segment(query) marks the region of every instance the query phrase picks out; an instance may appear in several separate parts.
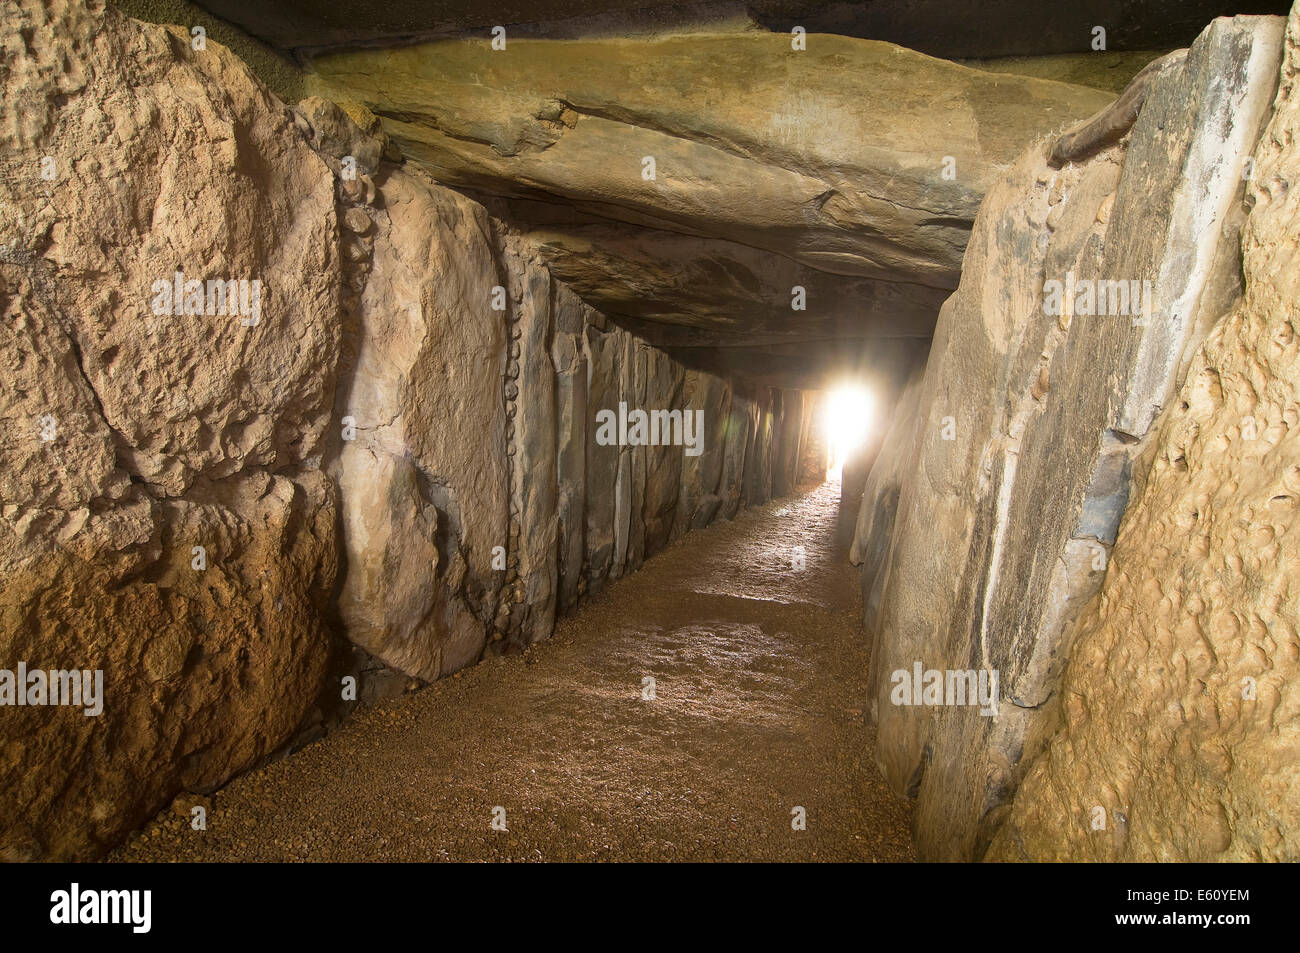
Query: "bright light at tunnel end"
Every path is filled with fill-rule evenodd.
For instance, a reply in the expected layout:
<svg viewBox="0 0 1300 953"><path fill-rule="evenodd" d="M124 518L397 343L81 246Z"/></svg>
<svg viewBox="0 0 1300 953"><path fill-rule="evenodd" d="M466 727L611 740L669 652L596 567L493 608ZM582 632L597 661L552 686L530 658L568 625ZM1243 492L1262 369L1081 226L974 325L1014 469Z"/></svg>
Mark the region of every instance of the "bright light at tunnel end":
<svg viewBox="0 0 1300 953"><path fill-rule="evenodd" d="M822 422L823 432L829 444L831 468L837 471L853 451L862 446L871 430L874 405L874 398L865 388L855 385L844 385L831 390L827 396L822 411Z"/></svg>

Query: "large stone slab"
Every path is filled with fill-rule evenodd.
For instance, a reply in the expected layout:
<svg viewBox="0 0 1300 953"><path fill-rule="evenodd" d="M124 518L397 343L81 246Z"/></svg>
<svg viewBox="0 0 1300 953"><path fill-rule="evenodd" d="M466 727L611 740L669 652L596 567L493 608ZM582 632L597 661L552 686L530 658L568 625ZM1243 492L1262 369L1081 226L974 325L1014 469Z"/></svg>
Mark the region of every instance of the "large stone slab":
<svg viewBox="0 0 1300 953"><path fill-rule="evenodd" d="M1078 121L1112 101L1110 93L1039 79L972 69L885 43L827 35L793 51L788 35L752 32L623 39L563 40L511 39L503 51L475 38L320 56L314 82L324 96L361 101L376 114L407 157L450 185L509 197L512 219L537 229L548 261L587 301L607 314L720 333L739 344L795 332L803 337L927 336L944 293L955 288L970 226L985 190L1028 143ZM795 286L805 288L806 308L792 309Z"/></svg>
<svg viewBox="0 0 1300 953"><path fill-rule="evenodd" d="M1295 607L1297 526L1293 513L1300 487L1300 452L1295 437L1300 390L1300 346L1293 309L1300 286L1294 234L1300 210L1300 164L1295 145L1300 134L1300 13L1291 13L1276 109L1256 148L1247 201L1253 207L1241 238L1245 298L1219 321L1191 363L1180 392L1157 423L1149 453L1134 464L1145 478L1124 518L1103 587L1073 629L1070 656L1053 715L988 856L995 859L1166 861L1293 861L1300 857L1296 632L1300 624Z"/></svg>
<svg viewBox="0 0 1300 953"><path fill-rule="evenodd" d="M609 322L548 271L535 236L520 232L473 199L432 182L418 169L383 164L374 182L374 201L348 209L373 219L373 235L347 239L347 248L365 248L364 286L347 316L336 416L351 438L334 440L339 454L329 469L339 484L347 561L337 605L347 636L366 651L402 673L432 680L475 661L485 652L514 650L550 635L556 616L611 579L633 571L679 533L716 518L725 495L762 503L772 494L772 460L779 460L784 488L808 420L797 411L782 423L781 400L761 389L764 411L752 419L768 433L762 457L742 462L722 481L727 429L719 416L706 416L699 458L680 445L602 445L596 438L601 411L686 409L686 368L674 357ZM710 504L701 510L693 474L701 457L711 469ZM705 389L728 404L732 383L697 371ZM692 517L678 525L686 504Z"/></svg>
<svg viewBox="0 0 1300 953"><path fill-rule="evenodd" d="M722 502L722 474L727 443L725 430L729 421L732 390L721 377L697 371L687 371L685 375L683 401L687 409L703 411L705 420L718 432L707 441L700 455L686 457L683 461L681 476L681 489L673 535L678 536L691 529L706 526L717 516Z"/></svg>
<svg viewBox="0 0 1300 953"><path fill-rule="evenodd" d="M887 577L888 560L901 490L910 475L907 469L913 450L911 442L917 429L917 417L924 373L921 365L908 380L894 405L888 428L883 435L861 495L849 558L854 565L860 566L864 613L864 627L874 644L884 636L879 620L880 602ZM879 693L868 698L872 719L879 719Z"/></svg>
<svg viewBox="0 0 1300 953"><path fill-rule="evenodd" d="M275 751L292 734L323 690L331 643L326 622L337 564L335 490L317 468L335 387L340 279L332 172L296 129L292 115L221 45L192 50L187 33L132 22L114 10L68 2L5 2L6 51L0 61L0 358L5 369L0 414L7 435L0 452L0 668L100 670L103 711L89 718L75 707L0 707L0 855L7 859L85 859L103 851L184 789L208 791ZM248 310L216 314L204 295L190 314L156 313L158 281L169 287L179 270L187 281L246 281Z"/></svg>
<svg viewBox="0 0 1300 953"><path fill-rule="evenodd" d="M585 331L593 313L565 286L557 284L557 309L555 334L550 348L556 376L557 466L558 493L557 506L559 549L558 580L560 609L570 609L586 591L584 575L586 476L589 356L585 347Z"/></svg>
<svg viewBox="0 0 1300 953"><path fill-rule="evenodd" d="M916 430L899 449L905 462L879 614L871 683L879 723L877 759L895 789L917 795L915 834L923 857L965 859L981 855L1020 776L1021 749L1055 691L1066 654L1065 627L1098 586L1130 488L1132 462L1159 411L1170 402L1196 343L1236 291L1235 239L1245 166L1272 99L1282 31L1279 19L1215 20L1193 46L1183 66L1158 78L1129 139L1079 164L1052 170L1045 145L1035 145L989 190L965 257L962 284L941 312L918 403ZM919 663L925 670L997 671L1000 692L993 717L974 706L895 704L893 679ZM1082 291L1057 314L1049 313L1048 280L1074 283L1150 281L1152 306L1135 314L1093 313Z"/></svg>
<svg viewBox="0 0 1300 953"><path fill-rule="evenodd" d="M493 309L495 287L504 287L489 214L481 206L412 172L385 165L378 179L372 266L348 328L353 343L342 365L338 420L350 419L354 438L344 440L333 472L340 486L347 567L339 595L339 614L350 639L392 667L429 680L478 660L488 636L506 578L505 566L494 567L494 548L509 545L505 383L509 311Z"/></svg>

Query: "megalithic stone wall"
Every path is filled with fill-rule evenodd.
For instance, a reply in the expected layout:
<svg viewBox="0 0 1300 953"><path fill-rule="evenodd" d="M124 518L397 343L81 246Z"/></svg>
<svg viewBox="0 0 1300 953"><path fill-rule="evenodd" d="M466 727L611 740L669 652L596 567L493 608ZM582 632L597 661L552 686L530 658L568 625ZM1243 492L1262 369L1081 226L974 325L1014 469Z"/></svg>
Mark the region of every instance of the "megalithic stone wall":
<svg viewBox="0 0 1300 953"><path fill-rule="evenodd" d="M1056 170L1047 161L1053 142L1043 141L1022 156L984 198L965 257L961 285L942 309L911 426L877 461L876 496L899 486L890 545L883 547L869 520L857 546L873 591L872 709L877 717L877 761L896 790L916 795L915 836L922 857L966 860L983 854L1022 775L1024 745L1041 726L1069 651L1068 624L1099 586L1131 488L1134 459L1151 441L1153 421L1172 400L1198 342L1239 291L1238 235L1247 167L1276 90L1282 30L1279 17L1214 20L1191 48L1184 62L1157 78L1136 123L1122 140ZM997 672L998 698L989 713L947 691L916 697L911 691L917 665L923 672ZM1153 308L1119 303L1097 314L1096 297L1104 282L1132 283L1150 282ZM1064 307L1052 314L1050 281L1067 285Z"/></svg>
<svg viewBox="0 0 1300 953"><path fill-rule="evenodd" d="M343 444L337 466L347 559L339 606L349 636L388 665L420 678L435 679L493 652L548 637L558 613L639 565L682 533L726 514L721 501L735 496L752 506L793 487L793 463L808 420L799 393L762 388L740 397L733 382L692 370L611 323L550 274L528 234L515 232L483 205L434 183L418 170L384 164L376 178L374 261L359 303L360 333L356 368L346 364L337 415L357 421L357 438ZM600 413L620 414L704 411L698 456L679 443L598 443ZM738 401L748 407L748 440L733 439L730 409Z"/></svg>
<svg viewBox="0 0 1300 953"><path fill-rule="evenodd" d="M1149 454L1136 464L1146 479L1127 510L1101 592L1077 623L1051 724L1028 755L1025 778L987 856L998 860L1293 861L1300 859L1300 769L1296 754L1300 728L1300 613L1295 600L1300 524L1295 518L1300 492L1300 348L1296 312L1300 283L1295 234L1300 215L1300 159L1300 12L1292 10L1276 108L1256 150L1246 198L1251 211L1241 236L1245 296L1213 329L1188 370L1184 384L1161 418Z"/></svg>
<svg viewBox="0 0 1300 953"><path fill-rule="evenodd" d="M331 602L340 558L335 523L339 490L320 468L331 419L341 343L340 296L344 278L333 172L297 128L293 113L269 94L238 59L216 44L195 51L185 30L138 24L115 11L62 0L2 4L8 46L0 64L0 363L6 369L0 411L0 668L100 672L99 713L72 706L15 707L11 689L0 714L0 859L91 857L119 840L184 788L205 792L254 764L294 734L325 685L331 650ZM206 293L208 280L247 282L249 308L235 314ZM183 273L180 300L166 301L177 272Z"/></svg>
<svg viewBox="0 0 1300 953"><path fill-rule="evenodd" d="M110 8L61 0L7 0L4 25L17 45L0 62L0 359L10 374L0 398L0 608L0 668L99 672L103 695L80 708L4 704L0 721L0 859L87 858L101 853L184 790L206 792L325 725L358 698L351 643L403 675L430 680L550 634L557 615L689 530L768 498L802 432L782 413L798 396L754 390L685 367L594 312L545 268L530 237L512 231L486 206L399 164L372 114L314 98L286 108L220 43L196 44L185 29L143 25ZM704 410L702 454L675 445L601 446L595 440L598 410ZM208 306L216 280L249 287L245 310Z"/></svg>

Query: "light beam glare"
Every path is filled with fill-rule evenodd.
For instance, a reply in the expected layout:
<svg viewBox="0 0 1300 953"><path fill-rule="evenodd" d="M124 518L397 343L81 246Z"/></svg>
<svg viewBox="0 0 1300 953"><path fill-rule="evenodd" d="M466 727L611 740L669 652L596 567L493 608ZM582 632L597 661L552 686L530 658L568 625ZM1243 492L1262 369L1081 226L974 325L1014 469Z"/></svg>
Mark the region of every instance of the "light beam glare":
<svg viewBox="0 0 1300 953"><path fill-rule="evenodd" d="M823 432L829 445L832 472L838 473L846 459L863 444L871 430L874 401L870 393L860 386L846 385L831 391L823 407Z"/></svg>

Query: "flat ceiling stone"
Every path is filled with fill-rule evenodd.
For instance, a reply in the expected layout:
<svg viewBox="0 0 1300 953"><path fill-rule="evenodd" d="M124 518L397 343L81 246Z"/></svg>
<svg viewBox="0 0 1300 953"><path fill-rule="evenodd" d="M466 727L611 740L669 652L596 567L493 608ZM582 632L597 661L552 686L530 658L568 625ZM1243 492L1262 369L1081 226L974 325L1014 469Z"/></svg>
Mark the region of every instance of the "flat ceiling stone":
<svg viewBox="0 0 1300 953"><path fill-rule="evenodd" d="M674 4L595 0L507 0L489 5L453 0L342 4L302 0L271 6L239 0L204 0L203 6L278 48L297 51L310 68L308 91L372 110L406 158L443 184L468 192L531 236L552 272L608 317L689 362L714 370L738 370L785 383L836 374L863 358L929 338L942 300L956 287L974 216L990 183L1032 142L1053 135L1104 108L1151 53L1186 44L1217 14L1286 11L1284 2L1248 2L1234 6L1205 0L1085 0L1063 7L1034 0L879 0L818 4L797 0ZM508 25L507 48L495 51L488 40L495 25ZM792 50L789 29L807 30L807 49ZM1106 30L1106 53L1090 52L1097 26Z"/></svg>
<svg viewBox="0 0 1300 953"><path fill-rule="evenodd" d="M406 158L440 181L488 201L503 218L532 233L552 271L598 309L666 348L710 348L770 346L871 339L928 338L943 299L957 286L965 245L985 188L1031 141L1060 131L1113 102L1112 93L1037 78L972 69L886 43L827 35L810 36L806 51L793 51L786 36L731 32L630 40L511 40L501 52L479 37L318 56L311 85L321 96L363 104L377 115Z"/></svg>

